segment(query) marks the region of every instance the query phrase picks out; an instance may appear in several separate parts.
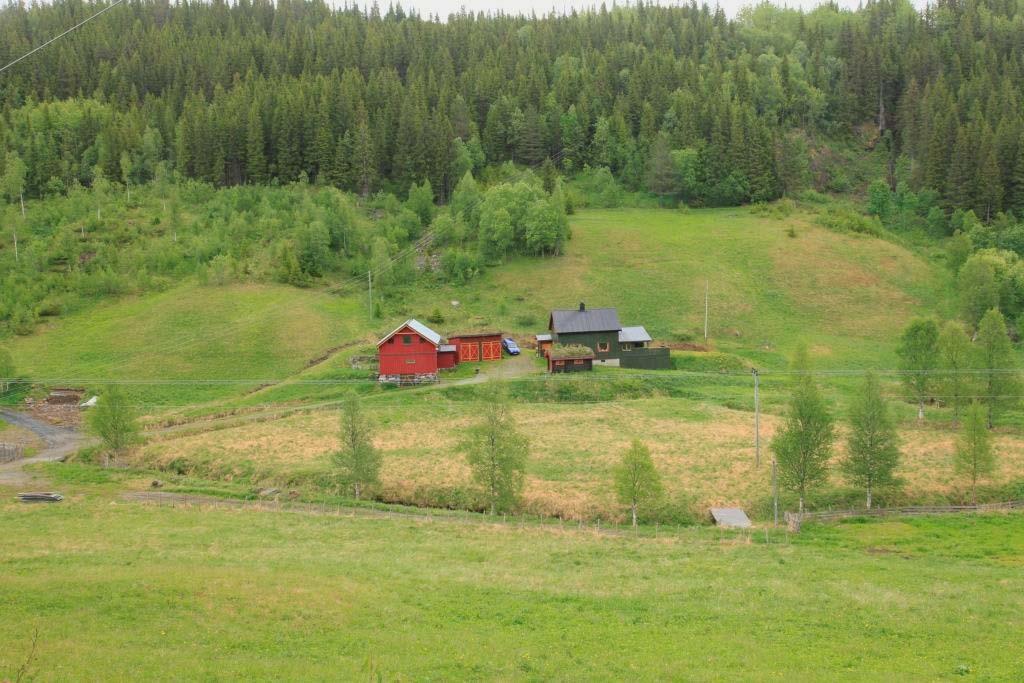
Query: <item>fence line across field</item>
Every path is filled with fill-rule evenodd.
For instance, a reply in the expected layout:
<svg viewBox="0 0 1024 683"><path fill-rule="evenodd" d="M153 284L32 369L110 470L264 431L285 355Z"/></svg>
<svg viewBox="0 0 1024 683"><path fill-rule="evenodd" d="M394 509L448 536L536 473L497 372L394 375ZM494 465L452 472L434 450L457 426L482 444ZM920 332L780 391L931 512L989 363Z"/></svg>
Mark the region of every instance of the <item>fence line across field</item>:
<svg viewBox="0 0 1024 683"><path fill-rule="evenodd" d="M785 519L788 526L798 528L802 522L813 521L831 521L849 518L864 517L906 516L988 512L1019 510L1024 510L1024 500L1015 500L1002 502L965 505L948 505L904 506L900 507L844 510L834 510L814 511L801 513L785 512Z"/></svg>

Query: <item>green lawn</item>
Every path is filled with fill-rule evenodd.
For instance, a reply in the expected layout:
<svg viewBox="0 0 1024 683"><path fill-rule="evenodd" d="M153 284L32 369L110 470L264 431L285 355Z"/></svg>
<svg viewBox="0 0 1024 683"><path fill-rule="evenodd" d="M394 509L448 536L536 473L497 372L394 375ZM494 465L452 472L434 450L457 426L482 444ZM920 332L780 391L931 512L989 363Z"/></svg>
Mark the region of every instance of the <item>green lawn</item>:
<svg viewBox="0 0 1024 683"><path fill-rule="evenodd" d="M38 628L39 648L30 670L41 680L151 679L542 680L701 680L785 678L791 680L947 680L969 672L971 680L1015 680L1024 674L1019 634L1024 625L1024 518L1021 514L859 523L809 528L799 536L732 535L705 528L662 529L660 538L597 537L586 532L445 522L326 517L284 513L159 508L115 501L110 487L82 485L65 488L68 500L52 507L0 503L0 602L5 608L0 624L0 678L13 678Z"/></svg>
<svg viewBox="0 0 1024 683"><path fill-rule="evenodd" d="M332 348L365 334L365 316L360 320L354 300L280 285L238 285L211 287L186 284L166 292L118 300L61 318L31 336L15 339L11 348L20 374L35 379L90 386L89 379L144 380L251 380L276 379L300 372L308 362ZM257 384L197 385L184 384L133 386L130 391L144 401L164 405L189 404L231 396L255 389Z"/></svg>

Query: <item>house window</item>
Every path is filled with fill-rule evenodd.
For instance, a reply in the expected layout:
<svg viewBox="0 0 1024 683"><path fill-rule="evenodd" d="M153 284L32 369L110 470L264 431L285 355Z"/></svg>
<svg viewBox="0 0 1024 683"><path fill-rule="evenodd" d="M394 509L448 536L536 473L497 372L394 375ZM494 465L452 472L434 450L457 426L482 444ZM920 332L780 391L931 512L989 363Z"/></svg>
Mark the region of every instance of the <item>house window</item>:
<svg viewBox="0 0 1024 683"><path fill-rule="evenodd" d="M597 347L597 351L600 352L605 353L609 352L610 346L608 342L598 342Z"/></svg>
<svg viewBox="0 0 1024 683"><path fill-rule="evenodd" d="M584 364L584 360L582 359L575 359L574 361L574 365L582 365Z"/></svg>
<svg viewBox="0 0 1024 683"><path fill-rule="evenodd" d="M621 350L624 351L628 351L632 348L630 344L628 343L625 343L621 344Z"/></svg>
<svg viewBox="0 0 1024 683"><path fill-rule="evenodd" d="M564 366L564 361L560 360L556 361L555 360L555 365L560 367L563 366Z"/></svg>
<svg viewBox="0 0 1024 683"><path fill-rule="evenodd" d="M412 345L413 341L413 339L412 335L403 335L402 337L402 341L403 345Z"/></svg>

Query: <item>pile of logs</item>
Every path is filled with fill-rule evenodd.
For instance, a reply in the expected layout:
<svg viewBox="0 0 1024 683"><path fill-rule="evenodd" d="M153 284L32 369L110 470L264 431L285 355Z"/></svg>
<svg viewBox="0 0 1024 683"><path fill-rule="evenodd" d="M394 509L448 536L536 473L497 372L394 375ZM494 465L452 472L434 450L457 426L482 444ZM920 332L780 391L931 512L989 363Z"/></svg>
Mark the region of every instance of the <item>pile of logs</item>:
<svg viewBox="0 0 1024 683"><path fill-rule="evenodd" d="M16 495L21 502L31 503L29 502L59 502L63 500L63 496L59 493L53 492L23 492Z"/></svg>

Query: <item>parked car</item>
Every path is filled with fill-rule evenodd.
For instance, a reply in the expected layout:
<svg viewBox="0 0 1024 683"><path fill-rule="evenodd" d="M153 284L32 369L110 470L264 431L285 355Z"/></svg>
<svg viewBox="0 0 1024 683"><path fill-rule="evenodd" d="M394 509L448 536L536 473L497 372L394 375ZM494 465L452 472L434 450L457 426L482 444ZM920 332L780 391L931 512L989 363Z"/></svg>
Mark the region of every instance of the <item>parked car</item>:
<svg viewBox="0 0 1024 683"><path fill-rule="evenodd" d="M502 345L506 352L510 355L514 356L520 354L520 349L514 340L510 338L504 338L502 341Z"/></svg>

